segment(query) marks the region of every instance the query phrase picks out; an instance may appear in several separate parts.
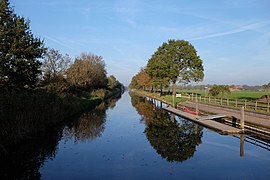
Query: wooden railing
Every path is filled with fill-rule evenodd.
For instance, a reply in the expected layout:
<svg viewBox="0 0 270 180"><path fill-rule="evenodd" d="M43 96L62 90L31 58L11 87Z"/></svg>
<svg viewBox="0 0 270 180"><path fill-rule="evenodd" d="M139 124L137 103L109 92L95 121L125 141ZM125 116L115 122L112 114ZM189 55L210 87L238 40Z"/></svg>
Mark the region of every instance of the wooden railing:
<svg viewBox="0 0 270 180"><path fill-rule="evenodd" d="M270 104L268 103L264 103L256 101L252 101L236 99L222 98L216 98L208 96L201 96L191 93L193 94L185 93L181 93L181 96L186 98L191 101L196 101L203 103L215 105L240 109L238 108L243 107L248 110L265 113L270 113Z"/></svg>

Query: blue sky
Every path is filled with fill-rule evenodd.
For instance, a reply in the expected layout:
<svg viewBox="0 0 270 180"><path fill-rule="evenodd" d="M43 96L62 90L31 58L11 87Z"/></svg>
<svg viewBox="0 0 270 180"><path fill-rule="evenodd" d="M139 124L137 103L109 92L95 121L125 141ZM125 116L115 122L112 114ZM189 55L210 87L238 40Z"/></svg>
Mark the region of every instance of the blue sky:
<svg viewBox="0 0 270 180"><path fill-rule="evenodd" d="M270 82L270 0L264 0L150 0L37 0L10 0L11 4L15 9L16 13L30 19L31 23L31 29L35 36L43 38L47 47L58 49L62 54L67 53L73 58L84 52L90 52L104 57L108 74L114 74L123 84L128 85L132 76L136 74L140 68L146 65L148 60L158 47L169 39L182 39L190 41L195 47L204 64L205 72L205 78L201 84L237 84L260 85Z"/></svg>

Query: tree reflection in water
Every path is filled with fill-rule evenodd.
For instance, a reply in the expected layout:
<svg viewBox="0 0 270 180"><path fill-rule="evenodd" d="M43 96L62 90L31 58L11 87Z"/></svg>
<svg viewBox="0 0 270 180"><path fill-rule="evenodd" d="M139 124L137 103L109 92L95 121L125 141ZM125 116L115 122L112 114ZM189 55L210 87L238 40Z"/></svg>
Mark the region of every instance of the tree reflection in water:
<svg viewBox="0 0 270 180"><path fill-rule="evenodd" d="M68 126L64 129L63 134L65 139L67 140L73 137L75 140L75 142L81 141L80 142L92 141L96 138L101 136L105 128L106 116L106 111L108 108L113 109L115 106L116 102L120 99L121 95L120 93L119 95L106 101L102 103L93 110L85 113L81 115L78 119L74 121Z"/></svg>
<svg viewBox="0 0 270 180"><path fill-rule="evenodd" d="M132 96L132 104L136 109L138 113L142 116L142 121L146 123L145 133L150 143L157 153L170 162L174 161L179 162L185 161L193 156L197 146L201 143L202 133L202 127L195 124L189 121L185 120L180 120L180 122L177 122L174 115L170 115L159 107L155 107L153 103L148 101L144 98L136 96Z"/></svg>
<svg viewBox="0 0 270 180"><path fill-rule="evenodd" d="M66 140L70 139L70 138L74 137L75 141L75 142L80 141L82 142L94 140L95 138L100 137L105 128L106 112L105 106L102 104L99 106L94 110L89 112L87 112L80 116L80 118L75 121L70 125L64 129L63 133Z"/></svg>
<svg viewBox="0 0 270 180"><path fill-rule="evenodd" d="M61 132L62 128L61 127L57 128L54 128L39 136L24 142L25 143L14 146L8 147L6 149L7 151L5 155L1 154L0 157L0 171L1 179L39 179L41 176L39 172L39 169L47 159L51 159L54 158L57 150L58 143L61 138Z"/></svg>
<svg viewBox="0 0 270 180"><path fill-rule="evenodd" d="M76 119L68 125L64 124L39 134L39 135L20 144L15 146L10 144L5 146L5 152L0 151L0 175L1 179L40 179L41 177L39 170L42 166L46 160L54 158L57 153L58 145L59 141L64 138L69 139L75 137L75 141L83 141L92 140L101 135L105 128L106 114L106 109L114 107L116 102L121 97L120 93L119 96L114 97L98 106L95 110L85 113L80 117Z"/></svg>

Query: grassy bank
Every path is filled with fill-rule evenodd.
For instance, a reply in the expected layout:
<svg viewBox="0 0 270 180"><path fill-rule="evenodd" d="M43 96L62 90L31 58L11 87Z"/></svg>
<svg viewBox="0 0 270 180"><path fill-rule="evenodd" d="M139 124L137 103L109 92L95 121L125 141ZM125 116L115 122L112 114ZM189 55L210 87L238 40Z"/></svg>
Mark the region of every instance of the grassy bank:
<svg viewBox="0 0 270 180"><path fill-rule="evenodd" d="M0 152L4 150L5 145L15 144L25 139L34 138L36 134L40 132L45 131L49 128L70 118L87 110L92 109L102 102L102 98L98 97L79 97L68 95L61 97L56 94L47 91L41 90L36 90L29 92L19 92L21 93L8 92L0 94Z"/></svg>
<svg viewBox="0 0 270 180"><path fill-rule="evenodd" d="M75 117L86 111L93 109L104 101L121 94L125 90L121 87L116 87L112 89L101 89L90 92L81 92L77 91L79 95L72 93L59 94L59 93L42 89L18 92L0 92L0 153L5 151L6 146L14 145L24 141L25 140L34 138L40 133L45 132L52 127Z"/></svg>

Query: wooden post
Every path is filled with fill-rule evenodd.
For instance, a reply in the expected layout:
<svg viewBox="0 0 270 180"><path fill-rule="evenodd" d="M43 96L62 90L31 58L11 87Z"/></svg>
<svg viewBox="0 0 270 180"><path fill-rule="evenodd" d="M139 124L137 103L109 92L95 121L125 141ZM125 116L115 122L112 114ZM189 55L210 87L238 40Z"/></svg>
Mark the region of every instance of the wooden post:
<svg viewBox="0 0 270 180"><path fill-rule="evenodd" d="M227 99L227 106L229 106L229 99Z"/></svg>
<svg viewBox="0 0 270 180"><path fill-rule="evenodd" d="M244 127L245 115L244 116L245 112L244 107L241 107L240 114L241 112L240 117L240 126L243 131L244 129Z"/></svg>
<svg viewBox="0 0 270 180"><path fill-rule="evenodd" d="M240 137L240 156L243 157L244 155L244 147L245 135L241 134Z"/></svg>
<svg viewBox="0 0 270 180"><path fill-rule="evenodd" d="M235 105L237 108L237 100L236 98Z"/></svg>
<svg viewBox="0 0 270 180"><path fill-rule="evenodd" d="M211 102L210 97L209 95L209 104Z"/></svg>
<svg viewBox="0 0 270 180"><path fill-rule="evenodd" d="M193 101L193 94L192 92L191 98Z"/></svg>
<svg viewBox="0 0 270 180"><path fill-rule="evenodd" d="M196 114L198 117L198 112L199 112L198 108L198 104L197 95L196 97Z"/></svg>
<svg viewBox="0 0 270 180"><path fill-rule="evenodd" d="M245 101L245 110L246 108L246 99Z"/></svg>
<svg viewBox="0 0 270 180"><path fill-rule="evenodd" d="M269 101L268 103L267 112L269 112L270 105Z"/></svg>
<svg viewBox="0 0 270 180"><path fill-rule="evenodd" d="M255 111L257 111L257 100L255 103Z"/></svg>
<svg viewBox="0 0 270 180"><path fill-rule="evenodd" d="M202 101L202 97L200 95L199 101Z"/></svg>

